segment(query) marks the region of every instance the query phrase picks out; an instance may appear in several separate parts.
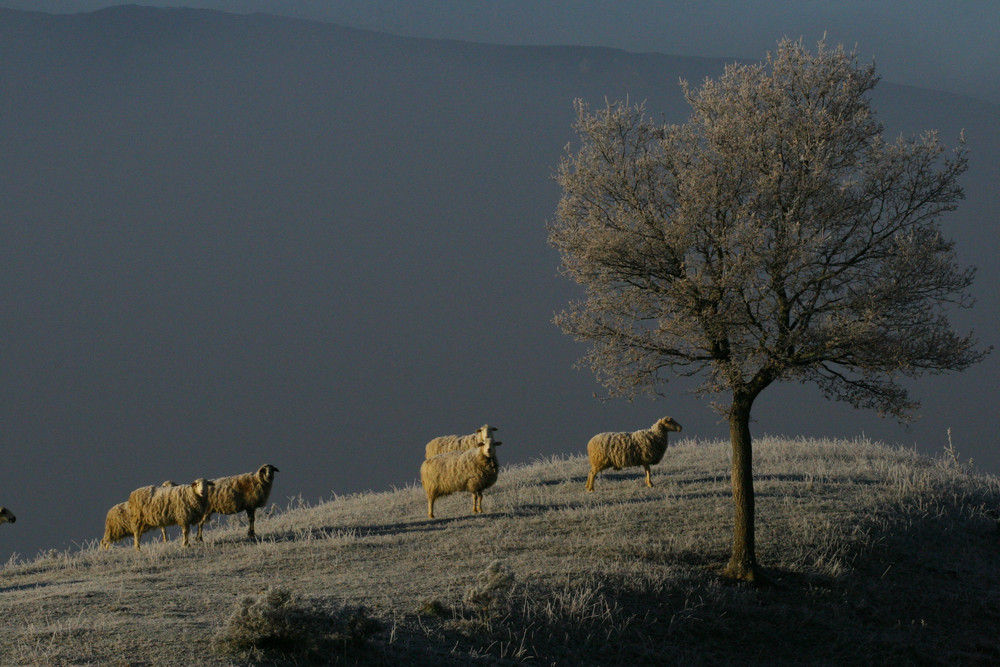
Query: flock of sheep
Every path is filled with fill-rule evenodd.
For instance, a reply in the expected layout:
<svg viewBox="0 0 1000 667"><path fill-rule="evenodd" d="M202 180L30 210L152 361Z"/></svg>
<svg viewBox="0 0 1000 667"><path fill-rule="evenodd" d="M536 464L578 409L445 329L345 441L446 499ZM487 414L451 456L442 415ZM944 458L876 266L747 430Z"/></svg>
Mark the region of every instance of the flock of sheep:
<svg viewBox="0 0 1000 667"><path fill-rule="evenodd" d="M100 543L101 548L108 549L116 542L132 534L135 549L139 551L141 535L156 528L161 528L163 540L167 540L165 527L178 525L182 529L182 545L189 546L190 525L197 524L197 541L202 541L202 527L214 513L235 514L245 510L248 520L248 538L255 538L255 511L267 503L277 468L269 463L254 472L208 480L201 477L188 485L178 485L168 480L159 486L145 486L133 491L126 502L116 504L107 512L104 535Z"/></svg>
<svg viewBox="0 0 1000 667"><path fill-rule="evenodd" d="M473 496L473 513L481 512L482 491L497 482L499 470L495 447L503 443L493 440L492 433L498 428L485 424L472 434L461 436L446 436L435 438L425 446L425 459L420 468L421 482L428 500L428 516L434 519L433 506L437 498L458 492L470 492ZM608 468L618 470L628 467L642 466L645 471L645 484L652 488L650 465L654 465L662 459L668 444L668 433L682 431L681 425L669 416L659 419L651 428L632 432L605 432L592 436L587 446L590 470L586 484L586 491L593 491L595 475Z"/></svg>
<svg viewBox="0 0 1000 667"><path fill-rule="evenodd" d="M266 504L278 468L266 463L254 472L210 480L201 478L183 486L168 481L159 486L145 486L133 491L126 502L116 504L107 513L101 549L109 549L114 543L132 535L136 551L140 549L140 538L146 532L160 527L163 539L167 541L166 526L181 526L183 546L189 546L190 526L197 524L196 541L202 541L202 526L215 514L234 514L245 511L248 519L248 538L255 538L255 511ZM473 497L473 513L481 513L483 491L497 482L499 471L495 448L503 443L493 440L492 434L498 428L485 424L470 435L434 437L425 447L425 459L420 468L420 477L428 502L428 518L434 518L433 508L435 499L458 492L470 492ZM682 431L681 425L670 417L663 417L650 428L632 432L606 432L592 436L587 447L590 469L586 484L586 491L593 491L595 478L602 470L642 466L645 471L645 484L652 487L650 466L661 461L667 447L669 431ZM0 523L15 522L16 518L6 507L0 507Z"/></svg>

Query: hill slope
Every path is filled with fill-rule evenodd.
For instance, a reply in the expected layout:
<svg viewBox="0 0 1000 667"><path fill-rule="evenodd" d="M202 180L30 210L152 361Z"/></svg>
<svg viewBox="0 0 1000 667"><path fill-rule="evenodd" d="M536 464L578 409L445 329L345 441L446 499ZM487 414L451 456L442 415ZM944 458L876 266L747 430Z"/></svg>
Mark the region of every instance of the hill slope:
<svg viewBox="0 0 1000 667"><path fill-rule="evenodd" d="M583 490L588 465L582 457L554 458L506 468L484 499L485 515L471 516L467 494L438 501L438 520L427 520L420 488L339 497L320 504L274 508L258 522L259 544L247 543L237 522L208 530L206 544L189 548L147 541L139 554L122 545L106 554L93 546L8 565L0 571L0 613L7 623L0 644L0 663L32 665L93 664L228 664L212 639L226 626L246 636L260 631L225 624L244 595L258 608L333 612L345 604L355 619L375 620L381 627L364 646L333 649L345 663L505 664L526 660L543 664L726 664L860 664L874 657L889 664L1000 661L1000 573L995 566L1000 546L996 517L1000 479L974 475L953 459L935 461L866 441L821 441L762 438L757 443L759 554L775 584L759 589L725 584L715 575L727 558L731 516L725 442L680 441L654 469L655 488L647 490L636 470L601 475L592 495Z"/></svg>

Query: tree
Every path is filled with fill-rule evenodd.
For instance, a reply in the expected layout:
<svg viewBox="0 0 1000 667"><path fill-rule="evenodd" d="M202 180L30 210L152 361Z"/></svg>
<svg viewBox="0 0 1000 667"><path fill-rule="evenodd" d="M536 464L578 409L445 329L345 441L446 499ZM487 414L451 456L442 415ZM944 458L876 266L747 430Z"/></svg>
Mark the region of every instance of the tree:
<svg viewBox="0 0 1000 667"><path fill-rule="evenodd" d="M641 106L613 103L594 113L578 99L576 129L582 143L575 153L568 148L555 176L563 191L548 240L561 253L562 271L584 287L586 297L555 317L563 331L592 344L581 363L590 367L614 397L656 392L670 373L704 378L696 391L722 398L715 405L729 420L735 524L728 576L751 581L760 576L754 546L754 504L750 418L755 398L772 383L791 380L817 383L826 396L906 420L917 407L900 380L925 374L964 369L983 358L973 334L957 335L947 319L948 308L970 306L974 269L957 266L953 243L942 236L937 221L964 197L957 180L969 164L962 137L949 153L933 131L887 143L867 95L879 82L873 65L859 65L856 54L819 43L815 54L787 38L761 65L728 65L722 77L694 90L680 83L693 112L685 125L656 124Z"/></svg>

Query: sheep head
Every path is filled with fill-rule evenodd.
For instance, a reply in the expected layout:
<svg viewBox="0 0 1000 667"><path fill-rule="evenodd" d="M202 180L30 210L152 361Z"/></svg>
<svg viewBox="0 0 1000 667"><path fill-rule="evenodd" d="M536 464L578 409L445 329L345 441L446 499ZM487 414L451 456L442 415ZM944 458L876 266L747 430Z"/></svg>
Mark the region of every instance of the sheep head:
<svg viewBox="0 0 1000 667"><path fill-rule="evenodd" d="M491 437L492 432L498 430L498 428L487 425L489 424L485 424L475 431L478 436L479 442L482 443L487 439Z"/></svg>
<svg viewBox="0 0 1000 667"><path fill-rule="evenodd" d="M5 507L0 507L0 523L6 523L4 522L14 523L16 522L16 518L14 514L9 510Z"/></svg>
<svg viewBox="0 0 1000 667"><path fill-rule="evenodd" d="M215 486L214 482L208 480L204 478L200 478L191 483L191 485L196 495L200 497L208 496L210 487Z"/></svg>
<svg viewBox="0 0 1000 667"><path fill-rule="evenodd" d="M484 456L491 458L495 458L495 447L501 445L502 442L493 440L491 437L487 437L482 443L479 448L480 453Z"/></svg>
<svg viewBox="0 0 1000 667"><path fill-rule="evenodd" d="M265 464L260 467L257 472L257 477L267 484L273 482L274 477L274 473L279 472L279 469L270 464Z"/></svg>
<svg viewBox="0 0 1000 667"><path fill-rule="evenodd" d="M664 417L657 422L657 426L662 429L679 432L682 431L681 425L671 417Z"/></svg>

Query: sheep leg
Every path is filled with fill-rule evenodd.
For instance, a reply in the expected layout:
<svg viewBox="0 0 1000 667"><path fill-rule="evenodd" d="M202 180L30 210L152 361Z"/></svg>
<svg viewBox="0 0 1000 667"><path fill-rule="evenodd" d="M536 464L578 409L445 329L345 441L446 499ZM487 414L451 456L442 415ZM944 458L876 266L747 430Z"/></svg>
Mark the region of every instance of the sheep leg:
<svg viewBox="0 0 1000 667"><path fill-rule="evenodd" d="M481 494L477 492L473 492L473 513L481 513Z"/></svg>
<svg viewBox="0 0 1000 667"><path fill-rule="evenodd" d="M142 532L141 528L138 528L133 531L134 539L134 549L139 552L140 549L140 540Z"/></svg>
<svg viewBox="0 0 1000 667"><path fill-rule="evenodd" d="M181 525L183 539L182 544L185 548L190 546L189 539L189 535L190 527L187 523Z"/></svg>
<svg viewBox="0 0 1000 667"><path fill-rule="evenodd" d="M648 487L653 488L653 484L651 480L651 472L650 468L648 464L643 464L643 468L645 469L645 483Z"/></svg>
<svg viewBox="0 0 1000 667"><path fill-rule="evenodd" d="M246 510L248 521L249 526L248 531L248 538L252 539L256 538L255 529L255 508L251 508Z"/></svg>
<svg viewBox="0 0 1000 667"><path fill-rule="evenodd" d="M586 484L586 490L592 492L594 489L594 482L595 478L598 473L598 469L592 468L591 467Z"/></svg>
<svg viewBox="0 0 1000 667"><path fill-rule="evenodd" d="M428 517L434 519L433 510L434 498L432 497L428 497Z"/></svg>
<svg viewBox="0 0 1000 667"><path fill-rule="evenodd" d="M201 519L198 523L196 537L196 541L203 542L202 533L202 528L205 523L211 518L211 512L207 512Z"/></svg>
<svg viewBox="0 0 1000 667"><path fill-rule="evenodd" d="M167 535L165 528L166 527L161 527L162 540L165 544L168 540Z"/></svg>

